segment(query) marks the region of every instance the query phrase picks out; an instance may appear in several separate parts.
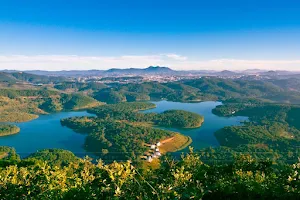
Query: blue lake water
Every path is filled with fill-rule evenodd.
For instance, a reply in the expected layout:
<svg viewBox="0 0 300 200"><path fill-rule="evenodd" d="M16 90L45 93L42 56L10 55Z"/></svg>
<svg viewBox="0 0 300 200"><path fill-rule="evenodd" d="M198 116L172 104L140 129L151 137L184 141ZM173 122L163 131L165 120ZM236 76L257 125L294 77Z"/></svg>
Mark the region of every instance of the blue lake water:
<svg viewBox="0 0 300 200"><path fill-rule="evenodd" d="M38 118L29 122L15 123L21 130L18 134L2 137L0 137L0 146L7 146L14 147L18 153L21 157L25 157L32 153L42 149L55 148L65 149L72 151L76 155L82 157L87 154L83 148L86 135L77 133L67 127L63 127L60 123L60 119L77 116L95 116L84 111L80 111L78 112L63 112L46 115L42 115Z"/></svg>
<svg viewBox="0 0 300 200"><path fill-rule="evenodd" d="M160 113L172 109L184 110L197 113L204 116L204 122L200 128L188 129L162 128L165 129L175 131L191 137L193 141L191 145L195 150L207 147L213 147L220 146L214 135L214 132L226 126L239 125L243 122L248 120L248 117L239 116L231 117L221 117L217 116L212 113L212 109L219 105L223 103L219 102L210 101L197 103L184 103L178 102L160 101L158 102L151 102L156 104L156 108L144 111L142 112L155 112ZM187 149L183 150L187 152Z"/></svg>
<svg viewBox="0 0 300 200"><path fill-rule="evenodd" d="M63 112L46 115L42 115L36 119L28 122L16 123L16 125L20 127L21 131L17 134L9 136L0 137L0 146L7 146L14 147L21 157L25 157L32 153L42 149L55 148L65 149L71 151L76 155L82 157L85 155L90 155L83 148L83 146L86 135L77 133L66 127L61 126L60 119L77 116L94 116L84 111L80 111L78 112ZM225 126L238 125L243 121L247 120L247 117L219 117L213 114L211 110L222 103L219 102L184 103L161 101L159 102L154 102L158 107L142 112L157 112L159 113L171 109L179 109L194 112L204 116L204 123L200 128L192 129L167 129L180 132L191 137L193 141L191 145L195 149L199 149L211 146L214 147L219 145L214 135L215 131L224 127Z"/></svg>

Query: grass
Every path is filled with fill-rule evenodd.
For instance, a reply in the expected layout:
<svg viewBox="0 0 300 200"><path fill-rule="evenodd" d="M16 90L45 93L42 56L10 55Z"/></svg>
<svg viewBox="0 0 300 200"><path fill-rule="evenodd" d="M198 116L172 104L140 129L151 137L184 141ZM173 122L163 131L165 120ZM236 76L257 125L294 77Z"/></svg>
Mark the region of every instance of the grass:
<svg viewBox="0 0 300 200"><path fill-rule="evenodd" d="M191 144L192 140L189 136L186 136L179 133L176 133L170 141L169 139L166 143L162 142L162 145L159 147L162 154L164 154L168 152L174 152L179 151L185 148Z"/></svg>
<svg viewBox="0 0 300 200"><path fill-rule="evenodd" d="M88 104L84 106L76 107L73 108L73 110L82 110L95 107L103 105L105 105L101 102L96 102L98 101L94 102Z"/></svg>

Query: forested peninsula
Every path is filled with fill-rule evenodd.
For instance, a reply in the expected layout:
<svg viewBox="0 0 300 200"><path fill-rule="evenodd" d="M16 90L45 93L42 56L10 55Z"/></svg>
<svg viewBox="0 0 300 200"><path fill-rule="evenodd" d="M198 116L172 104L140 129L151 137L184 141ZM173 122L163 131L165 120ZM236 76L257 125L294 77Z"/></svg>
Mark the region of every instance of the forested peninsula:
<svg viewBox="0 0 300 200"><path fill-rule="evenodd" d="M86 109L92 107L101 105L101 103L91 97L85 95L79 94L67 94L48 89L0 89L0 122L23 122L32 120L38 117L38 115L62 111Z"/></svg>
<svg viewBox="0 0 300 200"><path fill-rule="evenodd" d="M19 132L20 130L20 128L14 125L4 124L0 124L0 137L2 136L6 136L15 134Z"/></svg>
<svg viewBox="0 0 300 200"><path fill-rule="evenodd" d="M191 139L186 140L186 144L182 144L182 141L187 136L181 137L180 133L175 133L170 131L162 130L158 128L152 127L152 124L162 126L185 128L197 127L200 126L204 118L196 114L184 111L177 111L175 110L163 112L162 114L152 113L142 113L137 111L155 107L154 103L138 102L136 103L122 103L111 105L104 105L89 110L89 112L96 113L98 117L76 117L64 119L61 120L61 124L69 127L78 132L84 133L88 133L85 143L85 148L89 151L101 156L107 160L126 160L124 159L139 160L145 153L149 149L149 145L154 144L169 138L174 138L174 140L170 142L176 147L176 142L180 142L182 146L178 146L177 148L182 148L191 143Z"/></svg>
<svg viewBox="0 0 300 200"><path fill-rule="evenodd" d="M299 147L300 143L300 132L299 128L300 118L299 106L288 104L276 104L258 100L250 99L232 99L224 102L224 105L217 106L213 111L216 114L222 116L249 116L249 121L240 126L235 126L225 127L215 133L215 135L220 144L225 147L229 147L234 151L248 153L258 158L263 159L281 160L282 161L291 163L297 161L300 156L300 151Z"/></svg>

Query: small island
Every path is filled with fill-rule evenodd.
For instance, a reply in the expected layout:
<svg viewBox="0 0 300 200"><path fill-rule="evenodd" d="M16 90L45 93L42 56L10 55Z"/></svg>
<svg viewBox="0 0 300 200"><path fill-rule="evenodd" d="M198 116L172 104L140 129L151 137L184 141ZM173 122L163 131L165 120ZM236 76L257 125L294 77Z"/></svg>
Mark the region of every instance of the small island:
<svg viewBox="0 0 300 200"><path fill-rule="evenodd" d="M20 130L20 128L14 125L4 124L0 124L0 137L2 136L6 136L15 134L19 132Z"/></svg>
<svg viewBox="0 0 300 200"><path fill-rule="evenodd" d="M204 117L195 113L190 112L182 110L169 110L157 115L154 119L154 123L157 125L167 127L186 128L197 128L201 126L204 121Z"/></svg>
<svg viewBox="0 0 300 200"><path fill-rule="evenodd" d="M120 120L135 123L140 122L149 123L152 125L167 127L184 128L197 128L201 126L204 120L204 117L198 114L187 111L181 110L168 110L162 113L142 113L137 111L150 109L155 108L156 104L145 102L133 102L129 103L125 103L113 104L100 106L88 110L88 112L96 114L100 118L111 118L115 120Z"/></svg>

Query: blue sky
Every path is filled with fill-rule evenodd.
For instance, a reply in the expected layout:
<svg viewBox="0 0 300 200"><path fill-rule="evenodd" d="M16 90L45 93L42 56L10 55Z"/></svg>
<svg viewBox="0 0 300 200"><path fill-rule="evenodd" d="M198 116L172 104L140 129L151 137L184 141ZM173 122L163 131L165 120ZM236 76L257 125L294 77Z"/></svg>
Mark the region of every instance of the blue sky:
<svg viewBox="0 0 300 200"><path fill-rule="evenodd" d="M300 2L295 0L277 1L251 0L223 0L197 1L187 0L183 1L147 0L108 0L104 1L98 0L72 1L54 0L48 1L34 0L20 1L14 0L6 1L2 0L0 4L0 69L43 69L47 70L74 69L99 69L137 67L146 67L150 65L164 65L176 69L243 69L252 68L300 70Z"/></svg>

